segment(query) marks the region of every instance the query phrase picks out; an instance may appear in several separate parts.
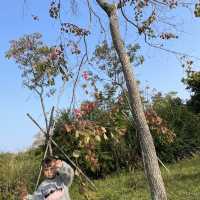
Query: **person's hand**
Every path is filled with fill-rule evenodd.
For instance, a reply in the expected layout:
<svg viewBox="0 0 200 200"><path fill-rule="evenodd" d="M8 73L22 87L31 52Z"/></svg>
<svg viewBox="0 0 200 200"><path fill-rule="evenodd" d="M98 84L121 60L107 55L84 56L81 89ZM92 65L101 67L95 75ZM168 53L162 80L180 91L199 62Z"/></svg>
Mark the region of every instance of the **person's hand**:
<svg viewBox="0 0 200 200"><path fill-rule="evenodd" d="M20 200L27 200L28 192L27 191L23 191L20 195Z"/></svg>
<svg viewBox="0 0 200 200"><path fill-rule="evenodd" d="M28 200L27 197L29 195L27 195L23 197L22 200Z"/></svg>
<svg viewBox="0 0 200 200"><path fill-rule="evenodd" d="M52 168L57 171L57 170L61 168L63 164L61 160L53 160L52 163Z"/></svg>
<svg viewBox="0 0 200 200"><path fill-rule="evenodd" d="M55 164L56 169L60 169L62 167L63 163L61 160L57 160L56 159Z"/></svg>
<svg viewBox="0 0 200 200"><path fill-rule="evenodd" d="M19 199L22 200L27 200L28 193L27 186L24 184L21 185L20 183L19 186L18 191L19 195Z"/></svg>

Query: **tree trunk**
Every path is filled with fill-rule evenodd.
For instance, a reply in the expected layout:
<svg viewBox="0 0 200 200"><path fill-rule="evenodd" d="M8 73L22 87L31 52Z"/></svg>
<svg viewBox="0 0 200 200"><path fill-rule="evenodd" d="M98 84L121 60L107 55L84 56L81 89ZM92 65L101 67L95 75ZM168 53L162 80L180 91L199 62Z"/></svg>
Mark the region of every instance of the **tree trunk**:
<svg viewBox="0 0 200 200"><path fill-rule="evenodd" d="M145 117L138 87L136 80L135 80L129 57L126 52L120 33L119 24L117 13L117 9L114 4L110 4L105 0L96 0L100 6L107 14L109 18L111 34L114 46L116 50L122 65L123 73L126 81L126 85L128 90L129 99L131 107L131 111L134 117L135 122L139 137L143 160L145 170L149 186L151 192L151 196L153 200L167 200L167 197L163 181L159 167L155 148L151 134Z"/></svg>

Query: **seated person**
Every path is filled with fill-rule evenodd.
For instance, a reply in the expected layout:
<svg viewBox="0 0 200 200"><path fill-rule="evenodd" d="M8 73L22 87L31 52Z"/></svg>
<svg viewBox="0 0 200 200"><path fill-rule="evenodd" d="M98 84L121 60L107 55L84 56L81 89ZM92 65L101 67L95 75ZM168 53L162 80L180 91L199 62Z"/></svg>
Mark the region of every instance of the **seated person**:
<svg viewBox="0 0 200 200"><path fill-rule="evenodd" d="M43 162L43 172L45 179L39 186L37 190L35 191L33 195L23 194L21 198L23 200L70 200L69 192L69 188L71 184L74 177L74 172L70 165L69 165L63 161L53 158L46 158Z"/></svg>

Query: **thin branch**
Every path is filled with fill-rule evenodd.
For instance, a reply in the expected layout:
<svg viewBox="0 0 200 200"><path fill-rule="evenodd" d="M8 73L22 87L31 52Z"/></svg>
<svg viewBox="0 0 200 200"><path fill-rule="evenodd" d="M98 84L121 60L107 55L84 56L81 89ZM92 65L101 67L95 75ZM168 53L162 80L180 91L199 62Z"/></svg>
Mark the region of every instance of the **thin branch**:
<svg viewBox="0 0 200 200"><path fill-rule="evenodd" d="M133 25L136 29L137 27L137 31L139 29L138 25L137 25L134 23L129 19L128 18L125 14L123 10L123 7L120 7L121 12L126 21ZM121 0L120 0L120 2L121 4Z"/></svg>
<svg viewBox="0 0 200 200"><path fill-rule="evenodd" d="M159 162L160 162L161 165L165 168L168 173L170 173L170 171L164 164L160 159L161 158L157 157Z"/></svg>
<svg viewBox="0 0 200 200"><path fill-rule="evenodd" d="M42 127L41 129L41 127L33 117L28 113L27 114L28 118L32 120L30 121L34 121L32 122L39 128L41 132L45 134L46 137L46 133L43 129Z"/></svg>
<svg viewBox="0 0 200 200"><path fill-rule="evenodd" d="M49 123L47 131L47 135L49 136L50 128L51 130L53 119L54 107L53 105L50 116Z"/></svg>
<svg viewBox="0 0 200 200"><path fill-rule="evenodd" d="M57 98L56 108L56 112L60 109L58 108L60 103L60 100L63 95L65 91L66 81L63 81L63 83L59 91Z"/></svg>
<svg viewBox="0 0 200 200"><path fill-rule="evenodd" d="M175 55L188 57L196 59L196 60L200 60L200 58L195 56L180 52L165 48L161 45L151 44L149 41L148 43L147 36L144 32L145 42L145 43L154 48L156 48L167 52Z"/></svg>
<svg viewBox="0 0 200 200"><path fill-rule="evenodd" d="M40 100L42 108L43 114L45 119L46 129L47 131L48 125L47 115L45 109L44 100L42 94L40 94Z"/></svg>
<svg viewBox="0 0 200 200"><path fill-rule="evenodd" d="M89 0L85 0L87 1L87 5L89 12L89 17L90 25L92 24L92 13L91 6ZM90 27L90 26L89 26L89 27Z"/></svg>
<svg viewBox="0 0 200 200"><path fill-rule="evenodd" d="M53 149L52 151L51 141L48 139L53 136L51 135L50 134L52 126L53 118L54 107L53 105L51 112L49 122L47 131L46 136L46 145L49 146L49 151L51 156L53 156Z"/></svg>
<svg viewBox="0 0 200 200"><path fill-rule="evenodd" d="M182 56L190 57L195 59L200 60L200 58L180 52L165 48L161 45L152 44L147 40L147 36L146 33L143 32L145 41L145 43L154 48L156 48L167 52L173 54L177 55ZM120 9L123 16L127 21L128 22L136 28L138 29L139 27L129 19L128 18L125 14L122 8Z"/></svg>
<svg viewBox="0 0 200 200"><path fill-rule="evenodd" d="M84 62L89 61L88 52L87 44L85 35L83 38L84 40L84 44L86 57L86 61Z"/></svg>
<svg viewBox="0 0 200 200"><path fill-rule="evenodd" d="M91 13L98 19L101 29L104 34L104 35L106 39L106 32L104 27L101 21L101 17L98 15L96 13L93 9L90 3L90 0L87 0L88 7Z"/></svg>
<svg viewBox="0 0 200 200"><path fill-rule="evenodd" d="M39 183L42 171L43 166L42 168L42 162L40 164L40 168L39 173L35 187L35 192L37 190ZM46 148L44 153L43 160L42 161L45 159L48 151L49 145L46 145Z"/></svg>
<svg viewBox="0 0 200 200"><path fill-rule="evenodd" d="M70 105L70 109L69 109L71 112L73 101L74 103L75 92L78 80L80 73L81 68L84 62L85 56L86 58L86 53L85 53L82 58L81 62L79 66L77 75L75 79L74 85L73 86L72 97Z"/></svg>

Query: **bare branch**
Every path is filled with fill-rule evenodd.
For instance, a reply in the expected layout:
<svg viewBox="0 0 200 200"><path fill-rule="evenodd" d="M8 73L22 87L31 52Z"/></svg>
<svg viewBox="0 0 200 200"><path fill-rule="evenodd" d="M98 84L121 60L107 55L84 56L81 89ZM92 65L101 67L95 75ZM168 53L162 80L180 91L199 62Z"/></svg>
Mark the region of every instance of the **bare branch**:
<svg viewBox="0 0 200 200"><path fill-rule="evenodd" d="M84 62L85 56L86 58L86 53L85 53L82 58L82 59L78 68L78 72L76 77L75 80L73 87L72 96L71 102L70 105L70 109L69 109L71 112L73 101L74 103L75 93L75 92L78 80L80 73L81 68Z"/></svg>
<svg viewBox="0 0 200 200"><path fill-rule="evenodd" d="M138 25L137 25L134 23L129 19L128 18L125 14L123 10L123 8L121 5L120 9L122 14L126 21L133 25L136 29L137 27L137 31L139 29ZM120 1L120 3L122 3L121 0Z"/></svg>
<svg viewBox="0 0 200 200"><path fill-rule="evenodd" d="M44 116L46 127L46 131L48 128L48 123L47 116L44 103L43 94L43 89L42 87L42 92L41 93L37 93L39 94L40 102L42 107L42 111Z"/></svg>
<svg viewBox="0 0 200 200"><path fill-rule="evenodd" d="M88 7L90 11L90 13L91 13L98 19L100 26L102 32L104 33L106 39L106 32L102 23L101 20L100 16L96 14L96 13L92 7L90 3L90 0L87 0Z"/></svg>
<svg viewBox="0 0 200 200"><path fill-rule="evenodd" d="M37 180L35 187L35 192L37 190L39 183L42 172L42 167L43 169L42 164L42 163L41 161L40 168ZM45 159L48 151L49 145L46 145L46 147L43 157L43 161Z"/></svg>
<svg viewBox="0 0 200 200"><path fill-rule="evenodd" d="M156 48L167 52L175 55L188 57L193 58L197 60L200 60L200 57L198 57L184 53L177 51L173 51L175 50L168 49L162 46L164 45L160 44L162 45L151 44L147 39L147 35L145 34L144 33L145 43L154 48Z"/></svg>

